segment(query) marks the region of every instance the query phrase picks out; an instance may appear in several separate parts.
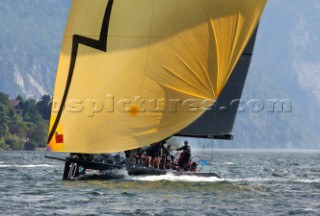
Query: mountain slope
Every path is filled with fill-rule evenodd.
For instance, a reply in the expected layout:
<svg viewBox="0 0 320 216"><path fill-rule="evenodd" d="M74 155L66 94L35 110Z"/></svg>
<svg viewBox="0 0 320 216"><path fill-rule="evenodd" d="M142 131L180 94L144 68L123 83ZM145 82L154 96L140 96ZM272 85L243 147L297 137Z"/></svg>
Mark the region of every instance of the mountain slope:
<svg viewBox="0 0 320 216"><path fill-rule="evenodd" d="M0 24L1 28L0 35L0 78L0 91L8 93L13 96L20 94L25 96L30 95L40 96L48 93L52 94L56 67L58 61L59 51L70 4L70 1L43 0L0 0Z"/></svg>
<svg viewBox="0 0 320 216"><path fill-rule="evenodd" d="M282 92L293 103L293 113L282 121L289 121L296 116L296 123L294 127L294 132L291 136L298 133L307 139L304 141L299 139L295 141L295 145L299 145L304 146L303 142L307 142L316 149L320 147L317 141L320 137L318 133L320 126L318 122L320 119L320 114L318 111L320 107L319 93L320 89L320 52L320 39L319 41L320 30L317 25L320 18L320 2L315 0L306 0L302 1L296 0L269 0L269 3L262 18L256 45L252 66L265 74L271 80L271 84L267 85L264 91L268 91L268 86L270 86L277 85L278 89L277 91L272 91L274 95L268 96L273 98L278 91ZM249 76L247 89L252 89L252 83ZM313 145L309 143L313 140Z"/></svg>

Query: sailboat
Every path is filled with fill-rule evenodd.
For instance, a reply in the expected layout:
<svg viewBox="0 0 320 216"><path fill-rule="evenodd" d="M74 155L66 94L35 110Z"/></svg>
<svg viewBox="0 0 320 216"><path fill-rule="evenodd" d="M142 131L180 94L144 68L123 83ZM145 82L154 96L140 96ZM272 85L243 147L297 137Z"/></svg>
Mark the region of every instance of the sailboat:
<svg viewBox="0 0 320 216"><path fill-rule="evenodd" d="M91 156L125 151L147 146L173 136L199 137L213 139L232 139L232 130L237 110L237 102L241 95L250 63L259 21L268 0L107 0L87 1L73 0L66 28L57 71L52 108L48 140L48 149L53 152L64 152L71 153L70 157L65 158L65 167L63 179L76 179L87 175L87 170L97 170L100 174L94 177L104 178L105 171L123 169L131 175L161 175L170 172L181 175L219 176L214 173L205 173L155 169L122 161L110 160L94 161Z"/></svg>

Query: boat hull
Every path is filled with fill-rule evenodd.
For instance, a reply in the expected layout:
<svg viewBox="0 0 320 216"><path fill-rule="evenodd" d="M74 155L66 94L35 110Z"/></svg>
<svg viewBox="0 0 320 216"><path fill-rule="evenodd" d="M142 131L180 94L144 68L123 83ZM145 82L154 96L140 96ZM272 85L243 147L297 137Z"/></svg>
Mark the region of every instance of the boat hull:
<svg viewBox="0 0 320 216"><path fill-rule="evenodd" d="M119 178L123 177L123 174L126 174L130 176L157 176L171 174L177 176L187 176L208 177L213 177L220 178L220 176L215 173L190 172L184 171L175 170L167 169L158 169L146 167L141 165L112 163L104 163L100 162L90 161L81 160L73 158L67 158L65 163L65 167L64 171L63 180L107 180ZM124 171L119 173L120 170ZM91 173L89 171L90 169Z"/></svg>

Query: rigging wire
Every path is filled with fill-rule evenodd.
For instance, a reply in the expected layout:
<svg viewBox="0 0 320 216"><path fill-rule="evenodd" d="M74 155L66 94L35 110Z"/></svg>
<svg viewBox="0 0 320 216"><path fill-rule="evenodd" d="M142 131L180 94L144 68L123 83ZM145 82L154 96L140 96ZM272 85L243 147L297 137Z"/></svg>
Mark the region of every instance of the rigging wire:
<svg viewBox="0 0 320 216"><path fill-rule="evenodd" d="M214 139L211 140L212 147L211 150L212 148L211 157L211 161L210 172L212 172L213 165L213 161L214 149Z"/></svg>
<svg viewBox="0 0 320 216"><path fill-rule="evenodd" d="M203 161L204 157L205 145L206 145L205 143L205 139L203 139L203 146L202 157L201 157Z"/></svg>

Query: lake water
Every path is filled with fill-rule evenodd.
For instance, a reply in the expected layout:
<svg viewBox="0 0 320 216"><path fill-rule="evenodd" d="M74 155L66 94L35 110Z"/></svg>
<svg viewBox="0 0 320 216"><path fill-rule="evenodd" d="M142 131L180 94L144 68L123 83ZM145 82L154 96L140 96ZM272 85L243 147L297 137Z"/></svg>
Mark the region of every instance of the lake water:
<svg viewBox="0 0 320 216"><path fill-rule="evenodd" d="M157 177L140 177L134 178L124 175L122 179L107 181L61 181L64 163L44 158L45 152L0 152L0 215L182 215L320 215L320 151L312 151L289 152L285 151L261 151L215 150L206 152L197 152L206 158L208 163L202 170L217 172L223 179L167 176Z"/></svg>

